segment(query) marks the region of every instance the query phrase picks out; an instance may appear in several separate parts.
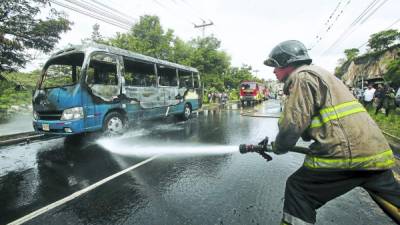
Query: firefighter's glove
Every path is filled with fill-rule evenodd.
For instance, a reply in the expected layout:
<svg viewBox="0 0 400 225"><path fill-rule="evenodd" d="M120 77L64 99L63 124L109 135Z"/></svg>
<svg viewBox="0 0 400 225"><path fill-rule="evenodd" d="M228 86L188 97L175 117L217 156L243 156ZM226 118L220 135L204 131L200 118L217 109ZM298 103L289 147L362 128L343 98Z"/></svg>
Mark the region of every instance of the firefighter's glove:
<svg viewBox="0 0 400 225"><path fill-rule="evenodd" d="M272 142L266 146L266 152L270 152L275 153L274 150L274 148L273 143L275 142Z"/></svg>
<svg viewBox="0 0 400 225"><path fill-rule="evenodd" d="M276 151L276 147L275 142L271 142L269 146L268 144L268 152L272 152L276 154L277 154Z"/></svg>
<svg viewBox="0 0 400 225"><path fill-rule="evenodd" d="M269 146L269 151L275 153L273 154L279 155L287 153L289 151L278 151L278 149L275 143L276 142L271 142L271 144Z"/></svg>

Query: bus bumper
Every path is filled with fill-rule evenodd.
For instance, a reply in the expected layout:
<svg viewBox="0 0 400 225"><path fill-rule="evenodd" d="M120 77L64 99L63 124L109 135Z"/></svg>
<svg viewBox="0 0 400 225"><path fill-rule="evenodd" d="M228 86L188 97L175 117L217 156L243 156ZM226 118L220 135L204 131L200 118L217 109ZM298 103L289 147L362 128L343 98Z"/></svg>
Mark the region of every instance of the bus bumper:
<svg viewBox="0 0 400 225"><path fill-rule="evenodd" d="M54 121L42 120L34 120L33 123L33 127L35 131L43 133L55 134L66 135L81 133L85 131L84 128L84 122L83 118L78 120L64 121L58 120Z"/></svg>

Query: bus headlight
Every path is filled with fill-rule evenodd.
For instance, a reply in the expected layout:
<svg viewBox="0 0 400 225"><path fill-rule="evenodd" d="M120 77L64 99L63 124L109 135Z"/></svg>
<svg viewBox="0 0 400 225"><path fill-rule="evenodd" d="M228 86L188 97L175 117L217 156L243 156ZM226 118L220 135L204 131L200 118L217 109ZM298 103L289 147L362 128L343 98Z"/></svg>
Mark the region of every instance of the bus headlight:
<svg viewBox="0 0 400 225"><path fill-rule="evenodd" d="M33 118L34 120L38 120L39 118L39 117L36 111L33 111Z"/></svg>
<svg viewBox="0 0 400 225"><path fill-rule="evenodd" d="M80 119L84 117L83 110L83 108L81 107L74 107L76 108L72 108L64 110L62 116L61 115L61 120L67 120Z"/></svg>

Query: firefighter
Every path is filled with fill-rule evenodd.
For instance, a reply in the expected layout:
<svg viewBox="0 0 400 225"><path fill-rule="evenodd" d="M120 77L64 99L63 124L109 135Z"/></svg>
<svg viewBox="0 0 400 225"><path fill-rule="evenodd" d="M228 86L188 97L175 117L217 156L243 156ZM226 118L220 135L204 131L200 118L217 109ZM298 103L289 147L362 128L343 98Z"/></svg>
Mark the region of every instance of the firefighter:
<svg viewBox="0 0 400 225"><path fill-rule="evenodd" d="M380 130L361 104L353 96L343 82L322 68L311 64L312 60L309 56L305 47L300 41L290 40L281 43L274 47L264 64L274 68L274 72L278 80L284 83L284 92L287 98L279 123L279 132L275 140L272 144L272 151L276 154L283 154L289 151L296 143L300 137L307 141L313 141L301 167L289 177L286 183L282 224L300 225L307 224L314 224L316 220L316 210L329 201L359 186L371 193L377 195L386 200L396 207L400 207L400 184L395 180L391 168L396 164L392 151Z"/></svg>

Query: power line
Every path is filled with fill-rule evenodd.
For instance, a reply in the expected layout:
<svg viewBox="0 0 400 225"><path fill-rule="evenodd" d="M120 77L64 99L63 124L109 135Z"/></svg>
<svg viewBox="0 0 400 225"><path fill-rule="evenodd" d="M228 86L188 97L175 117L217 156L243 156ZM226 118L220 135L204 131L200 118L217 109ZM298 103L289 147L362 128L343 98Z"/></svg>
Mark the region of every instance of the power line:
<svg viewBox="0 0 400 225"><path fill-rule="evenodd" d="M373 0L361 14L354 20L350 26L353 26L360 22L363 17L378 3L380 3L378 2L382 0Z"/></svg>
<svg viewBox="0 0 400 225"><path fill-rule="evenodd" d="M203 21L206 20L211 21L211 19L209 18L204 19L201 15L202 13L195 9L195 7L185 0L181 0L181 2L182 2L190 9L195 13L198 18L199 16L199 19ZM171 0L174 1L176 0Z"/></svg>
<svg viewBox="0 0 400 225"><path fill-rule="evenodd" d="M174 14L172 15L178 18L180 16L178 16L179 14L176 14L171 11L174 11L170 9L165 5L157 0L153 0L153 2L154 2L159 6L164 9L168 12L172 14ZM191 20L192 19L185 16L182 14L179 15L181 15L185 17L186 22L189 22L191 24L196 24Z"/></svg>
<svg viewBox="0 0 400 225"><path fill-rule="evenodd" d="M345 40L351 33L355 31L358 27L354 27L359 24L360 24L360 21L364 21L364 19L368 19L371 16L376 13L377 10L387 2L387 0L383 0L385 1L377 7L375 8L374 8L380 0L373 0L353 22L349 25L346 29L335 41L329 48L324 51L322 55L326 54L333 49L341 42Z"/></svg>
<svg viewBox="0 0 400 225"><path fill-rule="evenodd" d="M88 0L79 0L84 3L90 7L100 11L104 17L104 15L108 15L108 16L116 19L122 22L132 26L133 24L134 19L129 17L129 18L122 16L121 13L120 13L116 11L115 12L109 9L104 7L105 6L104 4L100 5L97 5L87 1Z"/></svg>
<svg viewBox="0 0 400 225"><path fill-rule="evenodd" d="M346 29L335 41L323 54L325 54L331 50L336 45L348 34L353 26L357 24L364 15L370 10L373 5L377 3L377 1L381 1L379 0L372 0L371 2L353 22L349 25Z"/></svg>
<svg viewBox="0 0 400 225"><path fill-rule="evenodd" d="M383 30L387 30L391 28L395 25L400 22L400 18L399 18L389 26L383 29ZM368 42L367 40L366 42L359 46L358 49L360 49L369 43Z"/></svg>
<svg viewBox="0 0 400 225"><path fill-rule="evenodd" d="M374 13L375 15L375 12L385 4L388 0L384 0L381 4L374 9L365 19L361 21L361 24L364 24Z"/></svg>
<svg viewBox="0 0 400 225"><path fill-rule="evenodd" d="M51 2L62 7L69 9L76 12L90 17L104 22L108 24L113 25L120 28L127 30L131 29L127 26L123 24L120 24L111 20L110 19L101 17L97 15L80 9L66 4L60 2L56 0L50 0L50 2Z"/></svg>
<svg viewBox="0 0 400 225"><path fill-rule="evenodd" d="M328 25L330 21L335 14L338 9L340 6L342 2L342 0L338 2L338 3L331 14L330 15L325 23L325 25Z"/></svg>
<svg viewBox="0 0 400 225"><path fill-rule="evenodd" d="M115 12L125 17L130 20L135 21L136 19L126 14L125 13L118 10L107 5L96 0L91 0L91 1L112 11L113 12Z"/></svg>
<svg viewBox="0 0 400 225"><path fill-rule="evenodd" d="M133 23L125 19L113 14L106 11L102 9L92 5L91 3L87 3L86 1L68 0L64 0L72 4L82 8L92 13L95 13L102 17L113 20L121 24L126 25L130 27L133 26ZM86 4L84 3L85 1L86 3Z"/></svg>
<svg viewBox="0 0 400 225"><path fill-rule="evenodd" d="M321 42L324 38L331 30L337 22L340 17L344 14L345 10L347 7L351 2L351 0L348 0L343 6L339 12L340 5L341 6L343 1L341 0L336 6L330 15L327 20L324 24L325 25L317 34L315 38L315 43L308 49L312 50L319 42Z"/></svg>

